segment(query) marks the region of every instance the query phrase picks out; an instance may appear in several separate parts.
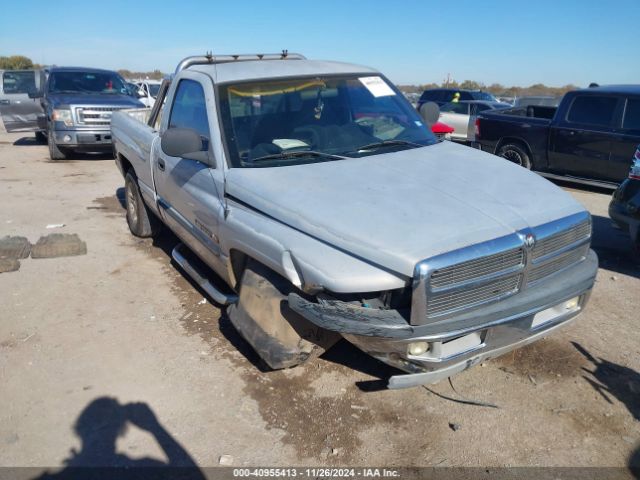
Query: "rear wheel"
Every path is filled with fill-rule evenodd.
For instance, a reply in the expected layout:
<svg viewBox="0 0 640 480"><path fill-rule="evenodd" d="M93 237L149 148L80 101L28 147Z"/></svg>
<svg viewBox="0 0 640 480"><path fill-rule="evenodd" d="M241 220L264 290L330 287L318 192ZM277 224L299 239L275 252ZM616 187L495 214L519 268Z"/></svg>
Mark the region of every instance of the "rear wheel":
<svg viewBox="0 0 640 480"><path fill-rule="evenodd" d="M530 170L532 166L531 160L525 148L519 144L515 143L508 143L499 148L498 155L508 160L525 168Z"/></svg>
<svg viewBox="0 0 640 480"><path fill-rule="evenodd" d="M250 259L242 275L238 303L228 306L229 319L245 340L249 343L264 362L272 369L281 369L296 366L320 355L329 348L341 337L337 334L320 328L305 319L290 308L287 299L288 293L294 288L289 281L258 262Z"/></svg>
<svg viewBox="0 0 640 480"><path fill-rule="evenodd" d="M139 237L151 237L157 234L161 228L161 224L159 220L148 208L145 204L141 196L137 180L135 175L131 170L126 173L125 180L125 195L126 217L129 228L132 234Z"/></svg>
<svg viewBox="0 0 640 480"><path fill-rule="evenodd" d="M68 153L65 149L58 146L55 142L55 138L52 131L49 131L49 134L47 136L47 140L49 151L51 161L52 160L62 160L67 159Z"/></svg>

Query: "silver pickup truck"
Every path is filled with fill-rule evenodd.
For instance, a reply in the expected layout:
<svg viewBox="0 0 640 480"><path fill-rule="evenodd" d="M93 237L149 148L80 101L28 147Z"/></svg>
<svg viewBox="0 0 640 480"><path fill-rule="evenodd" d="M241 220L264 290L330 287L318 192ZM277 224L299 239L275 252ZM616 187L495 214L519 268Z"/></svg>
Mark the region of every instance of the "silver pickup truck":
<svg viewBox="0 0 640 480"><path fill-rule="evenodd" d="M374 69L344 63L306 60L302 55L284 53L276 55L191 56L180 63L173 77L163 83L154 108L114 112L111 126L117 165L124 176L128 224L134 236L153 236L164 223L182 240L171 256L216 302L228 305L229 320L270 368L292 367L323 352L342 336L373 357L403 371L389 379L390 389L434 382L533 341L570 321L585 307L597 273L597 256L590 250L591 224L590 214L568 194L541 177L493 155L437 139L395 86Z"/></svg>

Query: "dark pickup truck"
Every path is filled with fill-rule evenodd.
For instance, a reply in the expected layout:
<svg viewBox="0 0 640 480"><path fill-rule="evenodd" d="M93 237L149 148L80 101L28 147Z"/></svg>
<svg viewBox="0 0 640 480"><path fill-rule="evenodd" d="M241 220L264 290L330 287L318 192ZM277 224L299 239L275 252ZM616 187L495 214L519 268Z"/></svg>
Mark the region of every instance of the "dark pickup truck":
<svg viewBox="0 0 640 480"><path fill-rule="evenodd" d="M573 91L566 94L557 108L538 106L517 107L503 110L482 112L476 119L476 138L481 149L496 154L530 169L534 170L547 177L615 188L627 177L629 161L640 141L640 85L621 85L598 87Z"/></svg>

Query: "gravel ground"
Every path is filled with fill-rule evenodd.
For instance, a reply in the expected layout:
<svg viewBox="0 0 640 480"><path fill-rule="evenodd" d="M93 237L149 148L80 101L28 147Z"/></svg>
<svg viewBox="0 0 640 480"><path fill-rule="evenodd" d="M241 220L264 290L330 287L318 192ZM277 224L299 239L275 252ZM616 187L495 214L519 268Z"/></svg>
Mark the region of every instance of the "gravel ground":
<svg viewBox="0 0 640 480"><path fill-rule="evenodd" d="M594 247L602 261L590 305L575 322L548 338L466 372L431 387L392 391L379 388L391 371L343 341L321 358L294 370L261 372L254 354L232 328L223 311L207 301L170 261L170 251L177 240L169 233L154 241L134 238L128 232L121 203L123 181L111 158L86 156L69 161L49 162L46 148L27 135L0 133L0 235L23 235L33 243L47 233L76 233L87 246L86 255L46 259L22 258L19 271L0 273L0 466L56 467L65 464L110 464L116 459L154 458L166 462L212 466L221 462L239 466L255 465L522 466L626 466L640 461L640 268L630 259L627 236L611 228L606 211L611 192L563 186L594 214ZM495 404L498 408L479 407L455 401L463 398Z"/></svg>

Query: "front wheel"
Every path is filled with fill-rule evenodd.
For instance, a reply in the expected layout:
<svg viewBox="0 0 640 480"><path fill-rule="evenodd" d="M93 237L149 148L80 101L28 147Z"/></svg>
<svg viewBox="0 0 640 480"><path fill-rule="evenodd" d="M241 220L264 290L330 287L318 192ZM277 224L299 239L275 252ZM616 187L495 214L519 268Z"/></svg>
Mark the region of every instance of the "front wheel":
<svg viewBox="0 0 640 480"><path fill-rule="evenodd" d="M498 156L502 157L512 162L525 168L530 170L532 166L531 160L525 148L518 144L514 143L509 143L504 145L500 148L498 152Z"/></svg>
<svg viewBox="0 0 640 480"><path fill-rule="evenodd" d="M144 203L139 188L136 176L130 171L125 175L125 193L126 219L130 230L133 235L144 238L156 235L161 230L161 225L159 220L148 208Z"/></svg>
<svg viewBox="0 0 640 480"><path fill-rule="evenodd" d="M49 134L47 136L47 140L49 151L51 161L52 160L63 160L67 158L67 152L56 144L53 132L49 130Z"/></svg>

